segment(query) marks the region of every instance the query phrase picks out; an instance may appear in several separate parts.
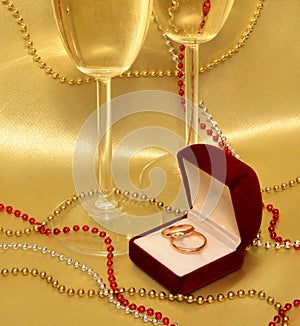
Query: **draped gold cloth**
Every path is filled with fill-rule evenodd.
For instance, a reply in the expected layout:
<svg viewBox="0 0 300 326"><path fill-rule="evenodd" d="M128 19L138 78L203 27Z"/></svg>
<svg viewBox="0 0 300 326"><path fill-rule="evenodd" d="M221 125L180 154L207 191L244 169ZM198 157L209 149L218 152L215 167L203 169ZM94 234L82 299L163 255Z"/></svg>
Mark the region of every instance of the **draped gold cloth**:
<svg viewBox="0 0 300 326"><path fill-rule="evenodd" d="M240 52L224 63L200 75L200 93L210 111L243 160L255 169L263 186L279 184L299 176L300 149L300 42L299 1L272 0L266 2L260 19L252 35ZM95 108L95 89L94 85L74 86L62 85L48 76L33 63L25 47L16 23L2 3L0 9L1 52L0 63L0 167L0 202L11 205L39 219L44 219L58 203L75 192L72 177L72 157L75 141L82 124ZM1 275L1 325L17 325L137 325L141 322L117 310L104 299L70 298L61 294L38 279L11 276L5 279ZM230 290L248 289L264 290L282 304L299 296L299 274L300 262L299 253L293 249L269 250L252 248L248 252L242 269L196 292L195 296L224 293ZM132 301L160 311L181 325L266 325L276 313L274 307L258 299L238 299L221 303L200 305L149 299L133 296ZM40 55L52 66L68 75L79 75L61 44L53 17L50 2L42 0L32 1L16 0L15 4L24 18ZM85 275L46 256L19 252L1 252L1 267L35 267L48 272L68 287L96 288L94 283ZM235 43L248 23L256 4L256 0L236 0L229 19L216 39L202 46L200 50L202 65L223 53ZM277 232L293 240L300 238L299 202L299 186L282 192L263 195L265 203L273 203L282 212ZM150 30L143 48L132 69L146 70L175 69L162 37L155 24L151 23ZM113 79L113 97L137 90L155 89L177 92L177 77L135 78ZM115 270L119 286L161 290L165 290L141 271L124 255L115 258ZM45 245L94 267L106 279L106 259L101 257L87 256L69 250L51 237L47 239L36 234L16 239L1 235L1 242L24 242ZM0 224L13 229L22 228L24 224L13 217L2 217ZM270 215L265 213L262 228L262 235L265 241L269 241L267 230ZM290 315L292 325L300 325L300 314L293 311Z"/></svg>

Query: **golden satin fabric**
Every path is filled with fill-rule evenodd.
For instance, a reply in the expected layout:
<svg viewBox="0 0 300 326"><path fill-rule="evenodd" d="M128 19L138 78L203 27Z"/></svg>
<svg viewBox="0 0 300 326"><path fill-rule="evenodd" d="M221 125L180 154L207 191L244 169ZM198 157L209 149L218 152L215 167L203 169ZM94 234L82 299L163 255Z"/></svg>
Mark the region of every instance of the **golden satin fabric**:
<svg viewBox="0 0 300 326"><path fill-rule="evenodd" d="M256 170L263 186L277 184L299 176L300 118L300 43L299 2L294 0L286 1L267 1L258 24L250 38L238 54L212 70L200 75L200 95L223 131L242 158ZM72 155L77 135L83 123L96 106L94 85L74 86L62 85L37 68L27 53L17 25L5 7L1 3L0 8L1 51L0 64L0 115L1 119L0 136L0 185L1 201L43 220L57 204L75 192L72 177ZM44 325L137 325L143 323L117 310L104 299L70 298L55 291L38 278L12 276L1 280L1 324ZM249 289L264 290L283 304L299 296L299 253L294 250L264 250L250 249L242 269L196 292L205 297L210 294L226 293L230 290ZM259 299L242 299L200 306L192 304L156 300L134 296L132 301L160 311L181 325L201 324L206 325L266 325L276 313L274 308ZM67 75L79 75L60 42L49 1L35 1L34 6L31 1L17 0L15 3L28 26L32 38L42 57L51 66ZM8 251L1 253L1 268L24 267L44 269L68 287L95 288L95 284L84 274L49 257L38 254ZM200 52L202 65L231 47L240 36L256 6L256 0L236 0L229 18L219 36L214 40L201 46ZM278 233L293 240L300 239L299 204L300 186L282 192L264 195L264 203L274 203L281 211ZM174 65L156 25L152 23L143 48L132 69L174 69ZM162 290L162 287L141 271L125 255L115 258L115 271L119 286ZM177 92L177 78L140 78L113 79L113 96L137 90L155 89ZM45 245L94 267L105 278L106 263L105 258L81 255L68 249L52 238L43 238L37 235L15 239L1 235L1 242L17 241ZM13 217L1 216L0 224L15 229L27 226ZM266 241L270 241L266 231L271 215L264 214L262 237ZM300 325L300 314L293 311L289 314L291 318L291 325Z"/></svg>

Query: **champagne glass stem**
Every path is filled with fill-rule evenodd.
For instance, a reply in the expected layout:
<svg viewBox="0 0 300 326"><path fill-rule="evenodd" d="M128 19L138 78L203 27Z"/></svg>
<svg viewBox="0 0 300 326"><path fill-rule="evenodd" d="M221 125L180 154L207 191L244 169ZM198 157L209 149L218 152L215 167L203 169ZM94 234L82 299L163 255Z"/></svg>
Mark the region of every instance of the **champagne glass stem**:
<svg viewBox="0 0 300 326"><path fill-rule="evenodd" d="M98 145L98 164L97 168L98 174L98 188L103 196L107 196L111 194L113 187L113 182L111 166L112 160L112 142L111 119L111 78L105 79L96 79L97 89L97 127L99 144Z"/></svg>
<svg viewBox="0 0 300 326"><path fill-rule="evenodd" d="M185 111L186 129L186 145L198 143L198 130L199 126L198 119L198 112L199 90L199 44L190 44L186 46L185 55L185 93L186 107Z"/></svg>

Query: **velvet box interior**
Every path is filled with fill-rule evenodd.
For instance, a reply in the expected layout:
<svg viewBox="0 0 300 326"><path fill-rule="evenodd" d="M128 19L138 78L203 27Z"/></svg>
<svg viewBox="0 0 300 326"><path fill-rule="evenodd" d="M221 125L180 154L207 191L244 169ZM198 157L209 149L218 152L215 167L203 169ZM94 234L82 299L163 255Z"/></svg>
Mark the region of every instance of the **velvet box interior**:
<svg viewBox="0 0 300 326"><path fill-rule="evenodd" d="M132 261L144 271L169 290L175 293L187 294L208 284L240 268L244 261L246 247L250 245L259 230L262 217L262 201L258 179L253 169L241 161L227 154L222 150L214 146L202 144L196 144L185 148L178 153L178 161L190 208L187 214L173 221L132 238L129 244L129 255ZM162 236L161 232L168 227L183 224L192 225L196 231L204 235L207 240L206 244L199 252L193 253L178 252L170 245L170 239ZM191 241L186 236L186 242Z"/></svg>

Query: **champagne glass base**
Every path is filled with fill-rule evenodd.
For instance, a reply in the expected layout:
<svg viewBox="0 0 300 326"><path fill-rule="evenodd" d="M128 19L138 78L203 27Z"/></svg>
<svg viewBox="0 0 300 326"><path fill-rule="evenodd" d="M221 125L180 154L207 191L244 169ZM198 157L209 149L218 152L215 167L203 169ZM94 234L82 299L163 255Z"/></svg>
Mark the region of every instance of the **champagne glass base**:
<svg viewBox="0 0 300 326"><path fill-rule="evenodd" d="M116 233L97 223L90 217L81 202L79 200L64 210L49 223L52 228L57 228L61 229L65 226L69 226L71 229L74 225L78 225L81 229L79 232L71 232L65 235L62 231L59 235L54 238L63 245L72 250L80 253L97 256L107 256L107 247L99 236L99 232L103 231L112 238L115 249L114 255L120 255L128 253L128 243L131 237L123 234ZM90 230L94 227L97 227L99 231L97 234L92 234ZM91 229L87 232L82 231L83 225L88 225ZM103 216L103 219L108 219L109 217L108 213L114 210L107 210ZM93 202L90 197L84 202L95 205L95 199ZM57 208L61 207L66 202L64 201L58 205ZM95 211L98 209L94 206Z"/></svg>
<svg viewBox="0 0 300 326"><path fill-rule="evenodd" d="M84 205L87 211L90 216L100 217L102 218L109 219L115 216L122 214L121 208L121 204L115 198L112 194L106 196L101 194L97 194L95 198L89 199L91 200L85 199Z"/></svg>
<svg viewBox="0 0 300 326"><path fill-rule="evenodd" d="M106 212L108 213L116 209L117 209L118 206L117 203L113 203L101 198L100 197L97 201L96 199L95 205L96 209L97 209L104 213Z"/></svg>
<svg viewBox="0 0 300 326"><path fill-rule="evenodd" d="M67 234L61 232L59 236L54 237L65 246L72 250L85 254L97 256L107 256L107 246L99 236L99 232L104 231L112 240L112 244L115 248L114 255L123 255L128 253L129 245L129 240L135 235L139 234L162 224L170 220L174 219L174 215L168 214L163 210L155 205L152 205L148 202L144 202L123 196L113 196L109 199L118 203L117 208L113 203L114 209L98 209L97 204L102 199L97 193L90 196L85 196L65 209L50 222L50 227L62 229L65 225L71 228L75 225L82 227L87 224L90 228L88 232L81 231L77 232L71 232ZM96 226L100 231L96 234L92 234L91 229ZM65 201L58 205L57 209L63 205Z"/></svg>

